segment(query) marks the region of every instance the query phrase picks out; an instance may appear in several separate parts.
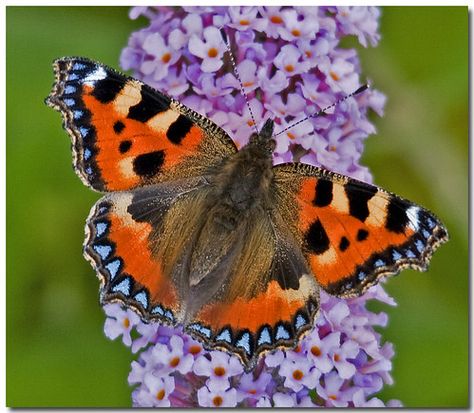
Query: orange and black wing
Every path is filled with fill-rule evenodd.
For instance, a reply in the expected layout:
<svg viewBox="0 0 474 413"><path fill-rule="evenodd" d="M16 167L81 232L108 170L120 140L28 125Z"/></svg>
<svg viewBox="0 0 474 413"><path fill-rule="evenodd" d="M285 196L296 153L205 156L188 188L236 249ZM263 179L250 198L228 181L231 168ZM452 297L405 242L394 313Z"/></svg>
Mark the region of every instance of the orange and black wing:
<svg viewBox="0 0 474 413"><path fill-rule="evenodd" d="M319 285L329 293L338 296L358 296L378 281L380 277L396 274L406 267L422 271L426 270L434 250L441 244L448 240L447 230L433 213L415 204L375 186L313 166L297 163L277 165L274 169L278 203L282 210L288 211L287 222L292 222L293 234L297 237L311 269Z"/></svg>
<svg viewBox="0 0 474 413"><path fill-rule="evenodd" d="M187 177L204 175L206 171L237 151L232 139L213 122L167 96L132 78L123 75L110 68L84 58L62 58L54 61L55 83L46 103L62 113L65 127L72 139L74 169L84 183L94 189L102 192L131 189L142 185Z"/></svg>

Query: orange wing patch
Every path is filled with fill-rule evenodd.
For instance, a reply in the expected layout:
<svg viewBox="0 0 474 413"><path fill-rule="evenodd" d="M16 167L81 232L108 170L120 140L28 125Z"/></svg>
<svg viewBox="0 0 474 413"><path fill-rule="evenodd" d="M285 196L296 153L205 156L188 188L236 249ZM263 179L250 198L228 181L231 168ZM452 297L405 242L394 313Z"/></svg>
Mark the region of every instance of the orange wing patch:
<svg viewBox="0 0 474 413"><path fill-rule="evenodd" d="M91 123L96 131L96 162L107 190L124 190L159 180L160 176L196 152L204 136L202 130L178 112L168 109L159 112L143 123L144 115L136 119L125 116L132 108L142 104L141 86L136 82L130 82L113 101L104 103L97 99L94 95L94 88L85 86L83 99L85 107L91 112Z"/></svg>

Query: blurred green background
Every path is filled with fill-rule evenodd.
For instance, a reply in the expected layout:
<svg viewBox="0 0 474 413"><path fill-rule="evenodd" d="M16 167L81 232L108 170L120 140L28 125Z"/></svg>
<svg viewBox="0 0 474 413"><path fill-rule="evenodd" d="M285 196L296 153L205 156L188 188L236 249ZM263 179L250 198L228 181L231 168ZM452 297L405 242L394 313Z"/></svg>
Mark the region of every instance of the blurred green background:
<svg viewBox="0 0 474 413"><path fill-rule="evenodd" d="M42 104L53 82L51 60L64 55L88 56L117 68L119 55L132 31L145 25L145 19L129 21L126 8L84 7L7 7L7 388L7 405L11 407L50 406L131 406L130 389L126 381L133 355L121 342L110 342L103 334L104 316L98 305L98 282L90 266L81 256L85 218L98 195L83 186L72 170L69 139L61 127L60 115ZM394 343L396 352L393 362L394 386L387 386L379 396L384 400L397 397L408 407L468 407L468 25L468 7L387 7L382 9L381 26L382 40L377 48L360 49L363 72L388 98L385 117L374 119L379 133L367 139L363 163L371 168L377 184L423 205L436 212L449 229L451 241L435 253L429 273L406 271L386 284L386 288L398 303L398 308L371 304L372 309L389 313L389 327L380 330L384 338Z"/></svg>

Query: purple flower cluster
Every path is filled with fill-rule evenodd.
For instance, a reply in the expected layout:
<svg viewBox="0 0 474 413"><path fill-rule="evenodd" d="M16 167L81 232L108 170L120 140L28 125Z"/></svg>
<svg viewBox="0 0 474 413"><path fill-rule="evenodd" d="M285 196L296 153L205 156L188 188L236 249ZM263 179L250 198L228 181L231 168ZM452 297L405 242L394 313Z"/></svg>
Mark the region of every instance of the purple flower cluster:
<svg viewBox="0 0 474 413"><path fill-rule="evenodd" d="M246 144L250 134L270 117L275 119L275 133L340 99L360 86L360 66L356 51L338 46L342 37L354 35L363 46L377 45L379 9L371 7L134 7L129 14L132 19L142 15L150 20L149 26L132 34L121 56L121 66L126 70L133 69L135 77L168 94L211 119L225 129L240 147ZM189 407L193 406L214 407L316 407L381 407L385 404L373 395L391 382L391 359L394 353L391 343L381 344L381 338L373 326L386 326L387 314L370 312L366 307L367 300L373 299L392 305L396 305L379 284L359 298L344 300L321 293L321 311L312 331L303 338L295 350L285 351L278 350L263 357L251 373L245 373L238 357L222 352L208 351L179 328L144 323L132 312L116 304L106 305L105 334L112 339L119 337L135 353L139 352L138 361L133 361L128 380L134 388L132 395L133 405L139 407ZM350 98L328 111L326 115L309 119L277 136L274 163L296 160L324 167L368 182L372 179L368 169L359 164L364 139L376 130L366 117L369 108L382 116L385 96L371 88L362 94ZM229 39L240 77L251 106L251 115L233 72L219 28L224 28ZM400 402L391 400L385 405L393 407L400 406Z"/></svg>
<svg viewBox="0 0 474 413"><path fill-rule="evenodd" d="M138 7L131 10L131 17L146 16L150 21L149 26L132 34L120 58L122 69L133 70L134 76L177 99L211 119L225 129L240 147L246 144L251 133L269 118L276 120L275 133L333 103L340 98L354 91L361 85L359 60L355 49L341 48L339 44L341 39L350 35L355 35L363 46L376 45L379 39L378 28L379 9L372 7L263 7ZM314 117L277 136L274 162L278 163L296 160L317 165L367 181L372 180L368 169L359 164L364 139L376 130L366 117L369 107L381 116L386 97L379 92L371 89L336 106L324 116ZM227 34L242 82L248 96L254 119L249 112L238 81L234 75L219 28L223 28Z"/></svg>
<svg viewBox="0 0 474 413"><path fill-rule="evenodd" d="M139 407L159 407L163 406L186 407L198 406L209 407L294 407L326 406L331 407L384 407L384 403L373 395L381 390L384 384L391 384L391 359L394 353L390 342L380 346L380 335L374 331L373 326L386 326L387 316L383 313L376 314L367 310L365 304L368 299L375 299L390 305L396 305L379 284L371 289L362 297L343 301L321 292L321 312L314 328L300 343L295 350L286 351L278 350L263 357L252 373L245 373L239 358L220 351L206 351L201 344L178 328L142 323L133 312L116 304L107 304L105 310L108 316L105 326L105 334L111 338L123 337L123 342L135 352L141 349L138 360L132 362L132 368L128 378L130 385L138 385L132 393L133 405ZM391 407L401 406L400 402L392 400L386 404ZM135 329L137 339L130 340L130 330Z"/></svg>

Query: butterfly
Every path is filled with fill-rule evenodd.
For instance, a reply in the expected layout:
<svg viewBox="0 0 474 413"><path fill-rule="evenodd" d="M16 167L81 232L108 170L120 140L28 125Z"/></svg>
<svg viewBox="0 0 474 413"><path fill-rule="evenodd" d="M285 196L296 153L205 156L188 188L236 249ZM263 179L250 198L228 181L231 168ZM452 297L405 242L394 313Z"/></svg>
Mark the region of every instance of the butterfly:
<svg viewBox="0 0 474 413"><path fill-rule="evenodd" d="M45 103L61 112L66 130L71 137L74 169L85 185L105 194L93 207L87 220L84 254L95 269L100 280L100 303L120 302L138 312L144 321L180 325L209 349L222 349L238 356L248 371L254 366L261 355L276 348L294 348L304 333L310 330L319 311L319 289L338 297L358 297L384 277L408 268L425 271L435 248L448 240L447 230L433 213L413 203L375 186L318 167L296 162L272 166L274 121L268 119L261 131L250 136L249 143L239 150L226 132L212 121L175 100L137 80L85 58L66 57L54 61L55 83Z"/></svg>

